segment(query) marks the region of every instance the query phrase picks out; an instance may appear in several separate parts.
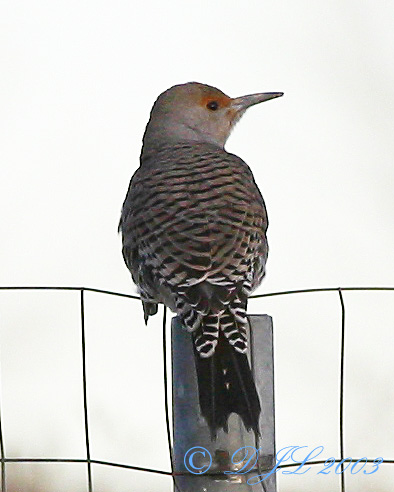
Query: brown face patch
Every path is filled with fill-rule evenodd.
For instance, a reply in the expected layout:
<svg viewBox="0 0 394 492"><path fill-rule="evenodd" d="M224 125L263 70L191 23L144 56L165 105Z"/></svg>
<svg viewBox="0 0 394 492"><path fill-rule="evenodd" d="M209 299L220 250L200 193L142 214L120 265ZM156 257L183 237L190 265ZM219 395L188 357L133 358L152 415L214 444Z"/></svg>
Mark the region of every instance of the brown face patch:
<svg viewBox="0 0 394 492"><path fill-rule="evenodd" d="M200 105L205 108L207 108L209 103L211 103L216 102L218 105L218 109L223 108L229 107L231 103L231 98L225 95L219 94L205 94L201 97L200 101Z"/></svg>

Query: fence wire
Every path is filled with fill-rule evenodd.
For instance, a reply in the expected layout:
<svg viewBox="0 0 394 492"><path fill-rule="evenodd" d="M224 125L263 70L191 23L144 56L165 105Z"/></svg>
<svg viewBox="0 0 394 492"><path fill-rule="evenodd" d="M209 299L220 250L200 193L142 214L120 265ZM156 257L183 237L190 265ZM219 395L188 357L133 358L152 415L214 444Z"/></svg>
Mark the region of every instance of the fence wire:
<svg viewBox="0 0 394 492"><path fill-rule="evenodd" d="M6 458L2 422L1 400L0 404L0 446L1 482L2 492L7 492L6 473L6 463L71 463L86 464L87 488L88 492L93 492L92 465L102 465L116 468L120 468L172 477L175 489L180 492L176 482L176 476L189 475L189 473L174 473L173 451L171 436L169 410L167 362L167 341L166 332L167 308L163 309L163 369L164 391L164 407L166 422L166 429L171 467L171 471L162 470L94 459L91 459L90 446L86 358L85 329L85 292L91 292L114 296L123 297L135 300L141 300L138 296L100 289L81 287L43 286L0 286L0 291L35 290L79 291L80 295L80 316L81 338L83 403L86 459L70 458ZM340 304L341 312L340 374L339 383L339 401L338 418L339 440L339 458L335 458L335 463L341 463L341 492L346 492L344 468L345 451L344 444L344 385L345 363L345 323L346 311L343 292L350 291L394 291L394 287L374 287L339 287L317 288L283 291L254 295L250 296L251 299L298 294L325 292L337 292ZM310 460L303 464L312 466L325 464L326 460ZM278 468L293 468L298 467L299 463L278 465ZM394 464L394 459L383 459L382 464ZM361 458L368 463L372 463L376 460L371 458ZM356 462L360 458L353 458Z"/></svg>

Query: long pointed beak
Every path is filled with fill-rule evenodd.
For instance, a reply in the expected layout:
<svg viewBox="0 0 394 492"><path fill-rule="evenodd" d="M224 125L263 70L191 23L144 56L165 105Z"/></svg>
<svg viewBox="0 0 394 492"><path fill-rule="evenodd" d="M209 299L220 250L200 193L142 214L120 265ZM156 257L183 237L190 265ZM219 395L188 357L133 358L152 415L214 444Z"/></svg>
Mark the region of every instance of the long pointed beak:
<svg viewBox="0 0 394 492"><path fill-rule="evenodd" d="M279 97L283 96L283 92L272 92L268 93L260 93L248 95L232 99L232 107L238 112L242 112L254 105L263 102Z"/></svg>

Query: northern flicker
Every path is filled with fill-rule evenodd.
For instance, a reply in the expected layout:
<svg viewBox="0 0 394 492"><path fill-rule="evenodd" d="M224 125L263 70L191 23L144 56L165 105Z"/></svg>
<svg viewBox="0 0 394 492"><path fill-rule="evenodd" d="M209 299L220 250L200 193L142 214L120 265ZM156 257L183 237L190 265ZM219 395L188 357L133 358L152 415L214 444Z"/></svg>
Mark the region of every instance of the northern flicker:
<svg viewBox="0 0 394 492"><path fill-rule="evenodd" d="M268 224L265 204L250 169L242 159L224 150L224 146L235 124L250 106L281 96L281 92L253 94L232 99L215 87L193 82L172 87L161 94L154 104L144 135L139 167L133 176L123 206L119 228L123 238L123 257L141 296L146 321L150 315L156 314L158 303L163 303L179 316L185 329L191 333L194 347L201 413L206 418L213 439L220 428L227 430L227 418L233 412L240 415L246 428L258 434L260 403L247 357L246 318L247 298L263 279L268 251L266 232Z"/></svg>

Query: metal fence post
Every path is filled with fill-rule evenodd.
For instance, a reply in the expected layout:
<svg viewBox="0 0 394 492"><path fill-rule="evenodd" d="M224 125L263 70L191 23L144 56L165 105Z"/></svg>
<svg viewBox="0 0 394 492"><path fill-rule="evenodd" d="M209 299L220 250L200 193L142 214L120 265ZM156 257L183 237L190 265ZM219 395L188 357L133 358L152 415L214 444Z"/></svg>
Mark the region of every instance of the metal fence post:
<svg viewBox="0 0 394 492"><path fill-rule="evenodd" d="M251 330L248 334L250 343L250 361L262 407L260 422L260 438L257 443L253 432L247 432L238 416L233 413L229 419L229 434L219 430L217 440L211 441L208 427L199 410L198 393L191 336L181 326L177 317L172 320L172 366L174 457L174 472L184 474L176 476L176 484L181 492L254 492L259 491L276 492L276 481L274 473L261 482L262 476L268 474L275 465L275 438L272 318L267 315L251 315L249 318ZM194 469L190 467L190 453L194 453L192 461ZM208 468L207 473L196 473ZM257 456L259 457L256 465L252 466ZM261 448L258 454L252 450ZM239 465L235 463L245 458ZM224 471L232 471L225 475ZM248 465L245 463L252 458Z"/></svg>

